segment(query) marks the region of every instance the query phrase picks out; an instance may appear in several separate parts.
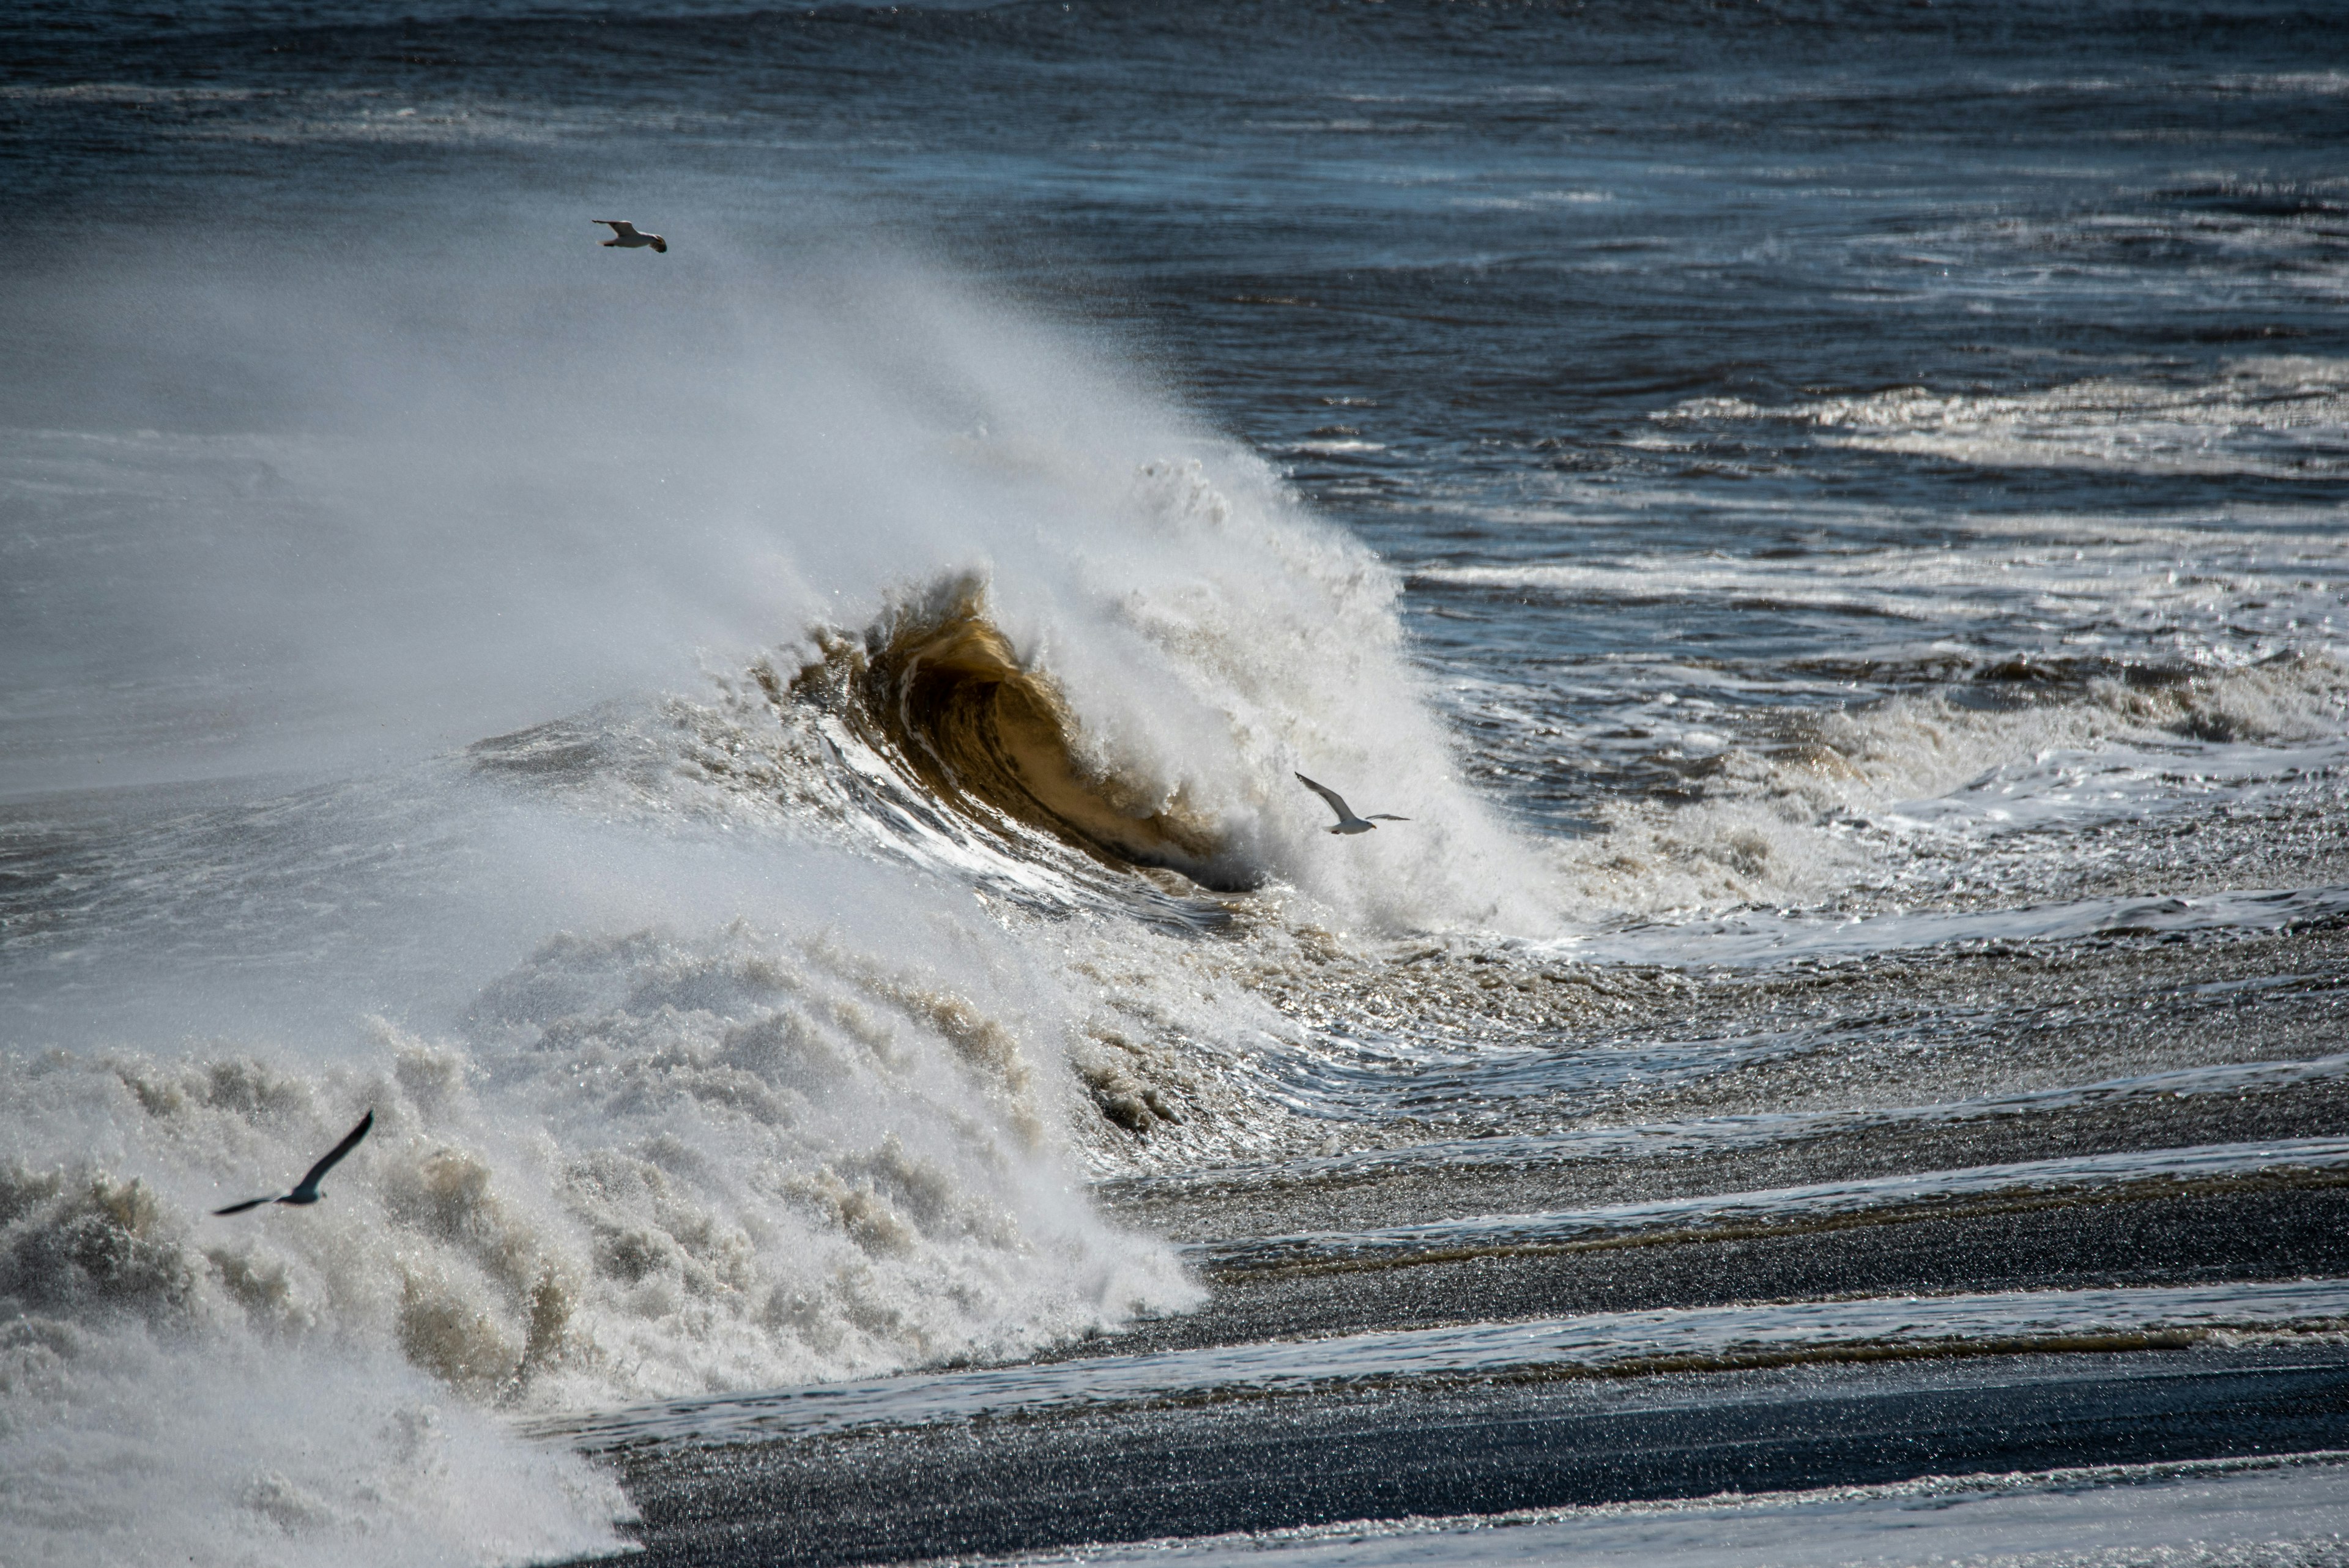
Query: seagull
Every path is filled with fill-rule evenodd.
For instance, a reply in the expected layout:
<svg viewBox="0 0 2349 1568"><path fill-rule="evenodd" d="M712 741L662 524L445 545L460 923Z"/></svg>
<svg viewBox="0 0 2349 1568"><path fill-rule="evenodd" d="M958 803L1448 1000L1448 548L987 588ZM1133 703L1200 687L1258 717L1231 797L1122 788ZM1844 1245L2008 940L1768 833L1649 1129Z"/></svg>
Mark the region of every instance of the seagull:
<svg viewBox="0 0 2349 1568"><path fill-rule="evenodd" d="M212 1211L217 1217L239 1214L268 1203L305 1206L316 1203L323 1195L318 1184L327 1172L362 1140L371 1128L374 1117L371 1108L358 1124L329 1152L314 1165L292 1191L280 1196L255 1198Z"/></svg>
<svg viewBox="0 0 2349 1568"><path fill-rule="evenodd" d="M602 243L605 247L639 248L648 246L659 253L666 253L667 246L663 236L639 232L631 222L621 220L594 220L590 222L609 226L614 232L614 237Z"/></svg>
<svg viewBox="0 0 2349 1568"><path fill-rule="evenodd" d="M1342 797L1331 789L1299 773L1294 775L1308 787L1324 799L1337 814L1339 824L1326 830L1334 835L1352 835L1374 830L1376 821L1407 821L1411 819L1388 814L1374 814L1369 818L1356 816Z"/></svg>

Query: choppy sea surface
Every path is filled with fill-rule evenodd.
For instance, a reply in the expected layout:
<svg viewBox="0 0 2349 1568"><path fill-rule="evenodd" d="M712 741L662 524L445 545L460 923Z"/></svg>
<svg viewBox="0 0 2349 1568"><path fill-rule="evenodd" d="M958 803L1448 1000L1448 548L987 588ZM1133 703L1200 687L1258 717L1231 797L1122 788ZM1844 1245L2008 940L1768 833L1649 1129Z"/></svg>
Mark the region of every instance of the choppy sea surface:
<svg viewBox="0 0 2349 1568"><path fill-rule="evenodd" d="M617 1549L632 1510L597 1448L1015 1407L1564 1360L1585 1369L1876 1348L2337 1335L2349 1284L2312 1267L1986 1292L1320 1324L1331 1336L1027 1363L1195 1314L1252 1282L2211 1194L2327 1192L2349 1159L2349 14L2283 4L1032 4L761 9L676 5L27 5L0 16L0 181L18 218L0 274L0 1555L26 1563L523 1562ZM1433 1520L1100 1551L1322 1561L2339 1561L2349 1501L2329 1453ZM313 1209L210 1211L289 1183L367 1108L377 1124ZM1396 821L1340 836L1300 773ZM666 235L667 252L599 248L607 215Z"/></svg>

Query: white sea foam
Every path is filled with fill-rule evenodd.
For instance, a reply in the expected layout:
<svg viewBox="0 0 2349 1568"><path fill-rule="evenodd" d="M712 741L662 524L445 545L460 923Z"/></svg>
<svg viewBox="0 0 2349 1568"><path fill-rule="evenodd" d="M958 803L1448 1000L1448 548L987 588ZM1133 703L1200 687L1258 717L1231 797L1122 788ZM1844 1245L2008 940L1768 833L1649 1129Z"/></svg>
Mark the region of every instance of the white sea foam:
<svg viewBox="0 0 2349 1568"><path fill-rule="evenodd" d="M1978 657L1964 634L1988 625L2000 630L1996 643L2044 658L2074 659L2101 653L2213 666L2235 664L2323 636L2336 619L2349 563L2333 508L2241 506L2163 517L2031 514L1963 519L1956 537L1907 543L1869 537L1864 549L1829 543L1797 554L1741 557L1654 551L1594 551L1575 559L1430 565L1415 569L1414 580L1616 605L1696 605L1718 611L1832 614L1889 622L1878 635L1916 643L1940 636L1958 640L1924 649L1936 660L1961 668ZM1889 518L1829 513L1816 521L1858 530ZM1838 639L1837 659L1861 661L1869 644ZM1617 522L1594 497L1590 520ZM1574 516L1543 520L1571 526Z"/></svg>
<svg viewBox="0 0 2349 1568"><path fill-rule="evenodd" d="M2336 359L2302 356L2261 356L2231 360L2213 380L2181 384L2101 377L2027 393L1940 393L1915 387L1773 407L1724 399L1692 400L1661 416L1667 423L1764 418L1809 423L1831 444L1961 461L1992 467L2075 467L2113 472L2318 479L2338 474L2349 452L2349 366Z"/></svg>
<svg viewBox="0 0 2349 1568"><path fill-rule="evenodd" d="M1700 798L1685 805L1612 804L1599 813L1609 831L1566 851L1563 874L1589 909L1648 915L1716 910L1725 905L1815 906L1899 872L1920 833L1970 855L2002 833L2162 812L2183 799L2258 794L2287 778L2300 794L2349 762L2349 672L2333 657L2305 655L2147 688L2100 678L2077 698L1991 709L1968 706L1945 691L1896 696L1868 707L1805 719L1775 748L1733 743L1712 761Z"/></svg>
<svg viewBox="0 0 2349 1568"><path fill-rule="evenodd" d="M900 1367L962 1355L1007 1355L1194 1299L1164 1248L1105 1227L1070 1188L1056 1036L1036 1031L1017 993L988 995L985 967L895 966L843 947L836 935L762 936L740 926L703 937L559 938L482 992L455 1038L424 1039L379 1024L373 1046L332 1067L215 1051L171 1061L128 1053L0 1058L0 1300L15 1310L5 1422L12 1470L43 1480L0 1490L0 1528L56 1531L62 1560L106 1561L120 1533L200 1556L264 1514L290 1562L357 1532L384 1532L393 1561L466 1550L488 1558L583 1546L610 1515L611 1494L568 1463L503 1434L481 1412L560 1408ZM378 1123L314 1209L213 1219L209 1209L294 1175L366 1106ZM485 1503L512 1490L513 1535L437 1533L442 1511ZM440 1492L391 1473L442 1453L479 1491ZM170 1469L180 1512L102 1480ZM203 1464L176 1463L191 1431L202 1436Z"/></svg>
<svg viewBox="0 0 2349 1568"><path fill-rule="evenodd" d="M613 1524L630 1512L612 1479L560 1447L517 1439L511 1428L398 1358L347 1344L319 1347L266 1339L187 1336L141 1326L78 1324L26 1315L0 1329L0 1523L12 1563L113 1565L315 1563L323 1558L351 1564L519 1563L623 1548Z"/></svg>

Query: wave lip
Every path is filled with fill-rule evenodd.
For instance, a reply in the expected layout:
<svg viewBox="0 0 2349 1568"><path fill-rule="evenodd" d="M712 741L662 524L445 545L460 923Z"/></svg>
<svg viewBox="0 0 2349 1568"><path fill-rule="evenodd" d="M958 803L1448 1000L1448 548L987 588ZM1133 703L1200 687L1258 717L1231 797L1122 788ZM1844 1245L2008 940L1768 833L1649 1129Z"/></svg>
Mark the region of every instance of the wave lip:
<svg viewBox="0 0 2349 1568"><path fill-rule="evenodd" d="M1246 891L1261 884L1265 872L1237 853L1179 786L1168 795L1127 776L1084 747L1081 726L1051 677L1025 661L987 612L985 583L966 576L894 606L857 639L833 631L818 634L819 658L804 665L786 686L762 680L770 697L826 713L928 795L998 835L1017 827L1042 833L1113 867L1172 870L1214 891Z"/></svg>

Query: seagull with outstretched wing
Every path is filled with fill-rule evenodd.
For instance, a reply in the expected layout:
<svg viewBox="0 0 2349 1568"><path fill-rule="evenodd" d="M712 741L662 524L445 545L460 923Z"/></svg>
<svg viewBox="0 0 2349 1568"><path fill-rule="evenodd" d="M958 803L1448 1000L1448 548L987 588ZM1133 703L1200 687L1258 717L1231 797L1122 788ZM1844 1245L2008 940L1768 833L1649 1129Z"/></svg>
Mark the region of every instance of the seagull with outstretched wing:
<svg viewBox="0 0 2349 1568"><path fill-rule="evenodd" d="M292 1190L283 1195L261 1197L234 1204L213 1211L217 1217L242 1213L268 1203L305 1206L316 1203L324 1196L319 1184L327 1172L351 1151L369 1133L374 1118L371 1108L358 1124L330 1151L315 1164Z"/></svg>
<svg viewBox="0 0 2349 1568"><path fill-rule="evenodd" d="M631 222L623 220L594 220L590 222L610 227L614 232L614 237L601 243L605 248L652 248L657 253L666 253L668 245L661 235L639 232Z"/></svg>
<svg viewBox="0 0 2349 1568"><path fill-rule="evenodd" d="M1407 821L1411 819L1388 814L1372 814L1369 818L1357 816L1338 793L1298 772L1295 776L1332 807L1338 817L1337 825L1325 830L1334 835L1352 835L1374 830L1376 821Z"/></svg>

